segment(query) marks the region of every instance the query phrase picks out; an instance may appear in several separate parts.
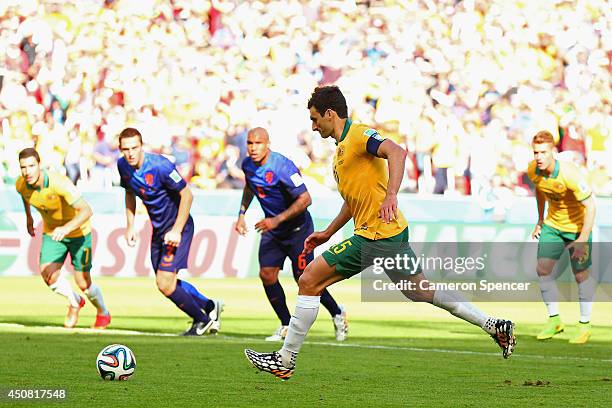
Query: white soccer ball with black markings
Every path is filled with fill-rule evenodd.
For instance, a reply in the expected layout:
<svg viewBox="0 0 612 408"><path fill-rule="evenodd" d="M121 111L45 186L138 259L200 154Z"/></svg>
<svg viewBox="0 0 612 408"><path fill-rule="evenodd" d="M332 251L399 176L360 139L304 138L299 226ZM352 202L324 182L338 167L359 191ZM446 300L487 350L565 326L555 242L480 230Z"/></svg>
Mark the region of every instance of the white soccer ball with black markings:
<svg viewBox="0 0 612 408"><path fill-rule="evenodd" d="M119 344L112 344L101 350L96 359L96 364L99 375L105 380L127 380L134 374L136 366L136 360L134 354L127 346Z"/></svg>

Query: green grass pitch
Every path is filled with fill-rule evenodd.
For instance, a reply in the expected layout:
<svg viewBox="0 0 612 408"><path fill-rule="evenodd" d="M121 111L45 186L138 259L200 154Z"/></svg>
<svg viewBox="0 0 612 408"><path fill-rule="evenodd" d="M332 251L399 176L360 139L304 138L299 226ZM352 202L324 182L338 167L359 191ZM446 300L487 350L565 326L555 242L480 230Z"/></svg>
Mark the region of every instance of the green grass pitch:
<svg viewBox="0 0 612 408"><path fill-rule="evenodd" d="M0 389L19 388L61 388L67 390L67 400L60 402L10 401L1 396L0 406L114 407L225 406L364 407L409 406L413 407L524 406L610 406L612 399L612 303L596 303L593 314L594 333L590 343L580 346L567 344L567 340L574 334L579 312L577 303L561 303L562 316L567 326L566 332L549 341L537 342L534 337L547 315L542 303L485 303L478 305L492 315L509 318L516 322L517 347L511 359L504 361L497 346L480 330L430 305L406 303L361 303L359 280L355 279L332 286L331 292L348 310L350 327L349 338L345 343L335 343L330 315L322 307L299 357L296 372L291 380L283 382L250 366L242 353L245 346L260 351L275 351L281 344L262 341L278 325L257 279L191 280L207 295L224 299L226 304L220 335L201 338L185 338L172 336L188 328L189 320L157 291L152 278L100 278L96 281L102 288L113 317L109 330L98 332L86 329L94 320L94 308L89 304L82 310L78 330L61 329L66 307L64 300L49 291L39 277L23 278L0 278ZM105 345L122 342L134 351L138 366L133 377L127 382L106 382L98 377L95 366L96 355ZM291 311L295 300L296 286L290 279L282 278Z"/></svg>

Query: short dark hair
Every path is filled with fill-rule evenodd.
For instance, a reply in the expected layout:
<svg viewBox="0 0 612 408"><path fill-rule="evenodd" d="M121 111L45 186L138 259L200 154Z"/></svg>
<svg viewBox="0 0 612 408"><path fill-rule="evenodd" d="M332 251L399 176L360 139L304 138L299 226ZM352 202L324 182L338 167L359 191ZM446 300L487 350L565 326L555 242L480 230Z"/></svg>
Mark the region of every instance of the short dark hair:
<svg viewBox="0 0 612 408"><path fill-rule="evenodd" d="M19 152L18 159L21 160L30 157L34 157L39 164L40 162L40 157L36 149L32 148L25 148Z"/></svg>
<svg viewBox="0 0 612 408"><path fill-rule="evenodd" d="M315 88L308 102L308 109L314 107L319 114L323 116L328 109L335 111L340 118L344 119L348 117L348 111L345 97L337 86L333 85L334 86L324 86Z"/></svg>
<svg viewBox="0 0 612 408"><path fill-rule="evenodd" d="M123 130L119 135L119 145L121 145L121 141L125 138L138 137L142 145L142 136L140 133L137 129L128 127Z"/></svg>

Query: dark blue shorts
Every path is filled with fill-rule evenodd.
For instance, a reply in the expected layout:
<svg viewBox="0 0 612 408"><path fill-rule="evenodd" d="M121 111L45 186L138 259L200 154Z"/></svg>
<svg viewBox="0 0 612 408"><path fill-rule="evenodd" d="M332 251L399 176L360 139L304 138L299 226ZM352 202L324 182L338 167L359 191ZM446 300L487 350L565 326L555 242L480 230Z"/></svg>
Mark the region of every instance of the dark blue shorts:
<svg viewBox="0 0 612 408"><path fill-rule="evenodd" d="M259 261L260 267L277 267L282 268L285 260L288 256L291 261L294 276L297 280L305 268L314 258L314 252L306 255L302 254L305 239L314 231L313 224L311 220L302 226L295 229L288 235L281 237L275 237L269 233L263 233L259 248Z"/></svg>
<svg viewBox="0 0 612 408"><path fill-rule="evenodd" d="M192 218L190 217L183 230L180 245L176 247L165 245L163 239L165 232L162 234L158 234L154 231L150 247L152 265L156 273L159 270L177 273L181 269L187 269L189 252L194 232L194 224Z"/></svg>

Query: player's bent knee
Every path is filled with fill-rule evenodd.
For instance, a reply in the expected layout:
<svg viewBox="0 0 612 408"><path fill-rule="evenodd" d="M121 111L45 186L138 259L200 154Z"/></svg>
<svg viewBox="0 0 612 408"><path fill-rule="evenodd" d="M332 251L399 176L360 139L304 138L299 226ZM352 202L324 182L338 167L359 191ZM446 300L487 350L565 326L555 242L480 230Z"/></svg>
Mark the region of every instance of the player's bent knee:
<svg viewBox="0 0 612 408"><path fill-rule="evenodd" d="M320 286L319 282L315 277L313 273L309 273L306 269L303 274L299 277L298 281L299 293L305 295L314 296L318 295L322 292L324 288Z"/></svg>
<svg viewBox="0 0 612 408"><path fill-rule="evenodd" d="M158 284L158 289L164 296L169 297L174 292L174 288L172 288L168 285L162 285Z"/></svg>
<svg viewBox="0 0 612 408"><path fill-rule="evenodd" d="M48 286L50 286L56 283L61 273L61 267L62 266L58 267L51 264L45 266L41 268L40 272L43 280Z"/></svg>
<svg viewBox="0 0 612 408"><path fill-rule="evenodd" d="M88 273L79 272L75 272L75 279L76 283L80 290L84 291L88 289L91 285L91 279Z"/></svg>
<svg viewBox="0 0 612 408"><path fill-rule="evenodd" d="M275 284L278 280L279 269L276 268L272 269L262 268L264 269L260 269L259 276L262 282L265 286L267 286Z"/></svg>
<svg viewBox="0 0 612 408"><path fill-rule="evenodd" d="M575 281L579 284L585 281L589 278L589 269L585 269L583 270L574 272Z"/></svg>
<svg viewBox="0 0 612 408"><path fill-rule="evenodd" d="M551 266L546 263L538 262L538 263L536 267L536 271L538 276L547 276L551 274L553 269L554 265Z"/></svg>
<svg viewBox="0 0 612 408"><path fill-rule="evenodd" d="M163 295L167 297L171 295L173 293L176 288L176 283L172 281L162 280L157 280L157 285L158 289Z"/></svg>

